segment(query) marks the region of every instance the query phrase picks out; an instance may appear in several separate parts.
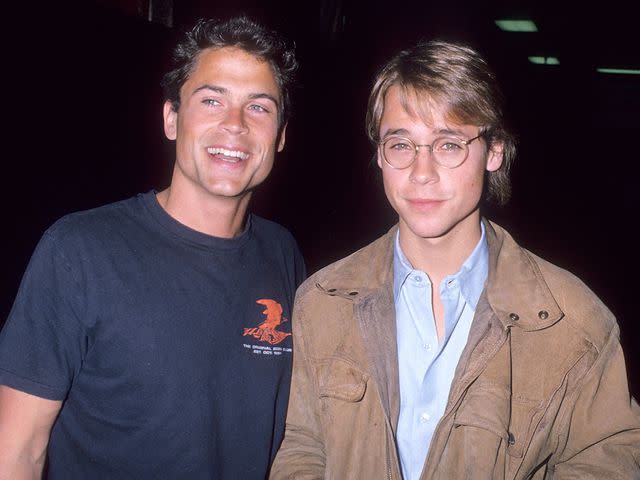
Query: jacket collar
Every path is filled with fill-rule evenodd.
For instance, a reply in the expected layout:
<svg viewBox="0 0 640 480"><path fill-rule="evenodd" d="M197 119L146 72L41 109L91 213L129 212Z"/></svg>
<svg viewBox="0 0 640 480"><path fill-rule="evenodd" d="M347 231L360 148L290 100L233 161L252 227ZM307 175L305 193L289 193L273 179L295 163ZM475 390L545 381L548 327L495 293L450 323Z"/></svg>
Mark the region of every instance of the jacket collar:
<svg viewBox="0 0 640 480"><path fill-rule="evenodd" d="M322 272L315 286L330 296L337 296L354 300L358 300L388 287L393 291L393 262L394 248L393 243L398 228L396 224L385 234L370 244L347 257L333 264Z"/></svg>
<svg viewBox="0 0 640 480"><path fill-rule="evenodd" d="M484 219L489 247L489 271L486 288L486 292L489 304L505 328L516 327L529 331L537 330L549 327L561 319L564 315L546 283L533 255L516 244L512 237L503 229L497 225Z"/></svg>
<svg viewBox="0 0 640 480"><path fill-rule="evenodd" d="M483 219L489 248L489 271L485 291L489 304L505 328L516 327L529 331L537 330L549 327L561 319L564 315L545 281L533 255L519 246L505 230L493 222ZM326 293L347 298L360 302L382 289L393 292L393 259L394 239L398 228L396 224L384 235L369 245L337 263L331 270L332 274L319 281L318 287Z"/></svg>

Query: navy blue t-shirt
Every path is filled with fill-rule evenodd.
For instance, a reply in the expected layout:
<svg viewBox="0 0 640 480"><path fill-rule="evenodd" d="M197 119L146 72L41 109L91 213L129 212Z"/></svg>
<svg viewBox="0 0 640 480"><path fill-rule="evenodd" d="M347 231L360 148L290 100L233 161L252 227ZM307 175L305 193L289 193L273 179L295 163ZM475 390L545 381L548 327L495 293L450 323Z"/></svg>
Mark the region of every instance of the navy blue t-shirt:
<svg viewBox="0 0 640 480"><path fill-rule="evenodd" d="M235 239L215 238L190 229L174 220L160 207L152 191L124 201L64 217L47 230L33 254L6 324L0 336L0 384L64 403L51 434L48 457L50 479L263 479L282 438L289 390L292 349L290 322L295 290L305 275L303 260L292 235L281 226L251 214L245 231Z"/></svg>

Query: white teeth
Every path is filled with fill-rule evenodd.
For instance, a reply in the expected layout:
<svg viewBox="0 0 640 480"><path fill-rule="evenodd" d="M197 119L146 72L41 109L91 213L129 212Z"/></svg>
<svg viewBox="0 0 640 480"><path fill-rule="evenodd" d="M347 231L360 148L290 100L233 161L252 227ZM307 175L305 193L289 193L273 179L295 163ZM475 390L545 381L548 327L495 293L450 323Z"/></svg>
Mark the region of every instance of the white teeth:
<svg viewBox="0 0 640 480"><path fill-rule="evenodd" d="M221 154L227 157L231 157L238 158L241 160L246 160L249 156L248 154L240 151L234 151L221 148L207 148L207 152L212 155Z"/></svg>

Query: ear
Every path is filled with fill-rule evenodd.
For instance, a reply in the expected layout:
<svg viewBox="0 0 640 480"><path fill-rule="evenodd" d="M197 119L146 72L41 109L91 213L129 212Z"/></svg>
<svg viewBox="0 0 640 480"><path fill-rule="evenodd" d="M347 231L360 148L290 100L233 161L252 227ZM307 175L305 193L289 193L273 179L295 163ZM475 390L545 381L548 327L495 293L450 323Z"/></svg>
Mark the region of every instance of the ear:
<svg viewBox="0 0 640 480"><path fill-rule="evenodd" d="M382 161L383 163L382 156L380 151L380 147L379 147L377 148L376 149L375 155L376 157L376 162L379 168L381 169L383 168Z"/></svg>
<svg viewBox="0 0 640 480"><path fill-rule="evenodd" d="M285 123L281 129L279 136L277 151L280 152L284 149L285 143L286 131L287 123Z"/></svg>
<svg viewBox="0 0 640 480"><path fill-rule="evenodd" d="M504 156L504 144L501 142L496 142L490 146L488 151L487 156L486 170L491 172L496 171L500 168L503 162Z"/></svg>
<svg viewBox="0 0 640 480"><path fill-rule="evenodd" d="M178 114L173 108L171 102L167 100L164 104L163 109L164 131L166 137L170 140L176 140L177 136L177 118Z"/></svg>

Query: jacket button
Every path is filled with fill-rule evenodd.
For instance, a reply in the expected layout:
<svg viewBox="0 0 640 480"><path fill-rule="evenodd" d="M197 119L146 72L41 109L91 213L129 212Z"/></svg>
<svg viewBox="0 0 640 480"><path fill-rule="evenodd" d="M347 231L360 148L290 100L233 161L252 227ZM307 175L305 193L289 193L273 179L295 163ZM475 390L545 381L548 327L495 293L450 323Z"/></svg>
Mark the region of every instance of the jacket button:
<svg viewBox="0 0 640 480"><path fill-rule="evenodd" d="M543 310L538 313L539 318L543 320L547 319L549 315L547 311Z"/></svg>
<svg viewBox="0 0 640 480"><path fill-rule="evenodd" d="M514 321L514 322L519 320L519 316L515 313L510 313L509 316L512 321Z"/></svg>
<svg viewBox="0 0 640 480"><path fill-rule="evenodd" d="M508 445L511 446L515 444L515 435L514 437L513 433L509 432L508 437Z"/></svg>
<svg viewBox="0 0 640 480"><path fill-rule="evenodd" d="M356 291L353 291L349 292L350 297L351 296L355 296L358 295L358 292Z"/></svg>

